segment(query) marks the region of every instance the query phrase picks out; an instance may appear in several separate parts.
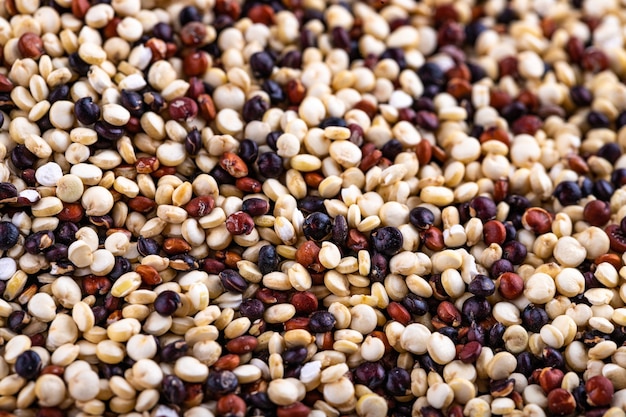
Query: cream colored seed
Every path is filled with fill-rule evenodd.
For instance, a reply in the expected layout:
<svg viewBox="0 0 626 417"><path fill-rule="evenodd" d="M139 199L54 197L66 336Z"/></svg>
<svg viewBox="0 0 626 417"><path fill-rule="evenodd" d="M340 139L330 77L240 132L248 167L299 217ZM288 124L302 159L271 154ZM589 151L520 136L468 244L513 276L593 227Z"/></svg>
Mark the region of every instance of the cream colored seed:
<svg viewBox="0 0 626 417"><path fill-rule="evenodd" d="M102 216L108 213L113 208L114 202L113 196L111 194L106 188L99 186L89 187L83 194L81 201L82 204L85 209L85 213L90 216Z"/></svg>
<svg viewBox="0 0 626 417"><path fill-rule="evenodd" d="M69 245L68 252L68 258L72 263L78 267L86 267L90 265L93 261L93 257L92 250L89 245L85 242L81 240L78 240Z"/></svg>
<svg viewBox="0 0 626 417"><path fill-rule="evenodd" d="M75 202L79 200L83 194L84 188L83 182L81 180L78 176L70 174L62 176L57 182L56 186L56 195L61 201L69 203Z"/></svg>
<svg viewBox="0 0 626 417"><path fill-rule="evenodd" d="M115 281L111 289L111 294L116 297L124 297L128 295L133 291L139 288L142 282L141 277L138 273L134 272L129 272L124 274L119 278Z"/></svg>
<svg viewBox="0 0 626 417"><path fill-rule="evenodd" d="M338 266L341 261L341 254L337 246L330 242L323 242L318 257L320 262L325 268L329 269L333 269Z"/></svg>

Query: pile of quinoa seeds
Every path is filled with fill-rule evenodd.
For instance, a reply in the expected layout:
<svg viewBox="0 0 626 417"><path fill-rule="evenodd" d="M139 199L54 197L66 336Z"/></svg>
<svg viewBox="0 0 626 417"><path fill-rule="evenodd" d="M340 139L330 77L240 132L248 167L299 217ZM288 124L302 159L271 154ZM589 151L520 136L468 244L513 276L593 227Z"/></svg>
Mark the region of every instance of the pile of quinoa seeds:
<svg viewBox="0 0 626 417"><path fill-rule="evenodd" d="M0 10L0 417L245 417L457 417L626 416L626 95L625 2L616 0L361 0L2 0Z"/></svg>

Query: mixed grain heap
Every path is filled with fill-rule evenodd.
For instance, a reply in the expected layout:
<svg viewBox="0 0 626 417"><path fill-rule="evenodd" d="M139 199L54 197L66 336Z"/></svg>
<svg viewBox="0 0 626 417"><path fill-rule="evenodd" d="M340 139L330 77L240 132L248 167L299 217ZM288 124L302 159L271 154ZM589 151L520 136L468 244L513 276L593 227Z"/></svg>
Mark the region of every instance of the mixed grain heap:
<svg viewBox="0 0 626 417"><path fill-rule="evenodd" d="M619 0L451 1L198 0L191 2L140 0L3 0L0 7L0 389L0 415L23 417L101 416L156 417L522 416L571 415L625 417L626 404L626 89L625 8Z"/></svg>

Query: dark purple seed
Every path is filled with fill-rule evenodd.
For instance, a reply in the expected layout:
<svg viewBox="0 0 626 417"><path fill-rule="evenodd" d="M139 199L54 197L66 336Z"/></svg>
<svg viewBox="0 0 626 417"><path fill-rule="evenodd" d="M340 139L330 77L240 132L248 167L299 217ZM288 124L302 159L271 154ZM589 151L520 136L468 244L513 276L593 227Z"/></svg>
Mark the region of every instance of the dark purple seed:
<svg viewBox="0 0 626 417"><path fill-rule="evenodd" d="M268 178L278 178L282 174L284 170L282 158L274 152L267 152L262 154L258 156L257 164L259 172L263 177Z"/></svg>
<svg viewBox="0 0 626 417"><path fill-rule="evenodd" d="M290 50L280 58L278 65L284 67L296 69L300 69L302 66L302 54L297 50Z"/></svg>
<svg viewBox="0 0 626 417"><path fill-rule="evenodd" d="M409 218L410 223L419 230L425 230L434 224L435 217L431 210L425 207L415 207L410 211Z"/></svg>
<svg viewBox="0 0 626 417"><path fill-rule="evenodd" d="M375 253L371 255L370 264L370 272L368 276L372 282L383 282L388 273L388 260L383 254L379 253Z"/></svg>
<svg viewBox="0 0 626 417"><path fill-rule="evenodd" d="M277 104L283 102L285 99L285 94L283 90L280 85L276 82L268 79L263 82L262 86L262 90L266 92L268 95L272 104Z"/></svg>
<svg viewBox="0 0 626 417"><path fill-rule="evenodd" d="M268 213L270 207L268 202L265 200L260 198L256 198L252 197L254 198L249 198L244 200L242 204L242 211L248 214L253 217L260 216Z"/></svg>
<svg viewBox="0 0 626 417"><path fill-rule="evenodd" d="M564 206L575 205L582 197L582 193L577 183L573 181L561 181L555 188L553 194L558 200L561 205Z"/></svg>
<svg viewBox="0 0 626 417"><path fill-rule="evenodd" d="M103 306L94 306L93 305L92 310L94 316L94 320L96 324L100 324L104 322L108 316L108 312L106 308Z"/></svg>
<svg viewBox="0 0 626 417"><path fill-rule="evenodd" d="M587 121L591 128L608 128L610 125L610 121L608 117L604 114L600 112L596 111L590 111L587 115Z"/></svg>
<svg viewBox="0 0 626 417"><path fill-rule="evenodd" d="M107 310L110 313L116 310L120 307L120 298L112 296L109 292L105 297L104 306Z"/></svg>
<svg viewBox="0 0 626 417"><path fill-rule="evenodd" d="M478 38L487 28L484 24L477 20L469 23L465 26L465 43L471 46L473 46Z"/></svg>
<svg viewBox="0 0 626 417"><path fill-rule="evenodd" d="M487 318L491 312L491 303L482 296L477 296L470 297L464 301L462 308L462 313L465 318L469 321L480 321Z"/></svg>
<svg viewBox="0 0 626 417"><path fill-rule="evenodd" d="M320 242L327 239L333 228L332 219L325 213L319 212L315 212L306 217L303 224L303 233L307 239Z"/></svg>
<svg viewBox="0 0 626 417"><path fill-rule="evenodd" d="M18 197L18 192L16 187L12 183L6 182L0 182L0 203L7 203L16 202Z"/></svg>
<svg viewBox="0 0 626 417"><path fill-rule="evenodd" d="M610 335L602 332L598 330L592 329L593 330L588 330L583 333L580 340L587 348L591 348L595 347L599 343L607 341L611 339Z"/></svg>
<svg viewBox="0 0 626 417"><path fill-rule="evenodd" d="M527 253L527 249L521 242L515 241L510 241L503 244L502 249L502 258L509 261L514 265L518 265L522 263L526 257Z"/></svg>
<svg viewBox="0 0 626 417"><path fill-rule="evenodd" d="M104 215L102 216L89 216L88 218L90 223L94 225L104 229L108 229L112 228L114 223L113 219L111 215ZM104 242L103 240L102 245Z"/></svg>
<svg viewBox="0 0 626 417"><path fill-rule="evenodd" d="M192 256L186 253L175 255L170 257L170 267L178 271L185 271L196 270L199 268L199 264L197 260Z"/></svg>
<svg viewBox="0 0 626 417"><path fill-rule="evenodd" d="M572 394L577 404L577 409L582 410L587 407L587 393L585 388L585 384L581 382L581 384L572 390ZM602 412L596 416L590 415L588 417L600 417L605 415L606 410L602 409L598 409ZM587 417L589 412L588 410L584 417Z"/></svg>
<svg viewBox="0 0 626 417"><path fill-rule="evenodd" d="M597 151L596 155L600 157L605 159L613 165L619 158L622 154L620 146L617 143L611 142L604 145Z"/></svg>
<svg viewBox="0 0 626 417"><path fill-rule="evenodd" d="M143 93L143 100L150 110L157 113L165 109L166 105L164 98L158 93L153 91Z"/></svg>
<svg viewBox="0 0 626 417"><path fill-rule="evenodd" d="M348 125L345 119L344 118L331 116L331 117L324 118L319 124L318 126L320 129L324 129L331 126L348 127Z"/></svg>
<svg viewBox="0 0 626 417"><path fill-rule="evenodd" d="M310 214L316 212L326 212L326 209L324 205L325 199L321 197L315 196L307 196L298 201L298 208L307 214Z"/></svg>
<svg viewBox="0 0 626 417"><path fill-rule="evenodd" d="M348 32L345 28L337 26L333 28L331 32L331 37L332 43L335 48L342 49L349 52L351 43L350 40L350 36Z"/></svg>
<svg viewBox="0 0 626 417"><path fill-rule="evenodd" d="M259 254L258 265L260 272L265 275L277 270L280 260L276 250L273 245L269 244L264 246L259 250Z"/></svg>
<svg viewBox="0 0 626 417"><path fill-rule="evenodd" d="M303 363L306 358L308 354L307 348L303 346L295 347L287 349L282 353L283 361L287 364L295 364L299 365Z"/></svg>
<svg viewBox="0 0 626 417"><path fill-rule="evenodd" d="M430 84L425 86L423 94L424 96L432 99L441 92L442 87L434 84Z"/></svg>
<svg viewBox="0 0 626 417"><path fill-rule="evenodd" d="M409 312L409 313L421 316L425 315L429 311L428 304L424 298L414 294L410 293L402 299L402 304Z"/></svg>
<svg viewBox="0 0 626 417"><path fill-rule="evenodd" d="M590 105L593 99L591 92L586 87L582 86L575 86L570 89L570 96L572 100L577 107L586 107Z"/></svg>
<svg viewBox="0 0 626 417"><path fill-rule="evenodd" d="M587 290L593 288L599 288L603 285L598 281L593 272L589 271L583 273L583 275L585 282L585 290ZM586 304L588 303L587 297L583 297L582 302Z"/></svg>
<svg viewBox="0 0 626 417"><path fill-rule="evenodd" d="M485 222L494 218L495 218L497 209L494 201L487 197L479 196L474 198L470 202L469 207L471 216L476 217Z"/></svg>
<svg viewBox="0 0 626 417"><path fill-rule="evenodd" d="M262 318L265 310L264 304L260 300L256 299L246 299L240 304L239 309L240 314L244 317L248 318L252 321Z"/></svg>
<svg viewBox="0 0 626 417"><path fill-rule="evenodd" d="M277 142L278 138L284 133L281 131L273 131L269 133L268 133L266 137L266 143L272 150L277 151Z"/></svg>
<svg viewBox="0 0 626 417"><path fill-rule="evenodd" d="M304 50L309 47L315 47L317 44L317 40L315 34L309 29L306 28L301 30L300 39L300 45L302 49L303 50ZM305 12L305 20L306 18L306 10ZM308 10L313 10L311 9L305 9Z"/></svg>
<svg viewBox="0 0 626 417"><path fill-rule="evenodd" d="M220 33L225 29L233 26L234 22L234 21L230 16L223 14L222 15L218 15L212 23L212 24L215 28L217 33L219 34Z"/></svg>
<svg viewBox="0 0 626 417"><path fill-rule="evenodd" d="M348 234L348 227L347 220L344 216L340 214L335 217L333 226L331 232L331 240L338 245L343 246L347 240Z"/></svg>
<svg viewBox="0 0 626 417"><path fill-rule="evenodd" d="M138 92L127 90L122 90L120 97L120 103L124 108L130 112L132 116L137 117L141 117L144 111L144 105L142 96Z"/></svg>
<svg viewBox="0 0 626 417"><path fill-rule="evenodd" d="M444 335L450 339L456 344L458 341L459 331L455 328L450 326L446 326L436 330L439 333Z"/></svg>
<svg viewBox="0 0 626 417"><path fill-rule="evenodd" d="M206 382L206 389L208 394L211 395L223 396L236 390L238 386L238 380L236 376L232 371L226 370L218 370L210 373Z"/></svg>
<svg viewBox="0 0 626 417"><path fill-rule="evenodd" d="M166 42L170 42L174 40L173 36L174 32L171 26L166 23L160 22L155 25L152 30L152 34L157 38L162 40Z"/></svg>
<svg viewBox="0 0 626 417"><path fill-rule="evenodd" d="M161 360L171 363L184 356L185 356L189 349L188 344L183 340L179 340L170 343L163 347L160 354Z"/></svg>
<svg viewBox="0 0 626 417"><path fill-rule="evenodd" d="M163 378L162 385L162 394L166 401L171 404L179 405L183 403L186 396L186 392L184 382L178 377L174 375L168 375Z"/></svg>
<svg viewBox="0 0 626 417"><path fill-rule="evenodd" d="M620 130L622 127L626 125L626 111L622 111L618 116L615 121L615 126L616 130Z"/></svg>
<svg viewBox="0 0 626 417"><path fill-rule="evenodd" d="M599 179L593 183L592 194L598 199L602 201L610 201L611 197L613 194L615 189L613 185L609 182L603 179Z"/></svg>
<svg viewBox="0 0 626 417"><path fill-rule="evenodd" d="M407 65L404 51L402 48L394 47L386 49L379 57L379 60L387 59L391 59L397 63L401 70L405 69Z"/></svg>
<svg viewBox="0 0 626 417"><path fill-rule="evenodd" d="M524 375L528 378L536 368L536 363L537 361L533 355L530 352L526 351L517 355L517 366L515 371Z"/></svg>
<svg viewBox="0 0 626 417"><path fill-rule="evenodd" d="M25 311L21 310L17 310L12 312L9 316L7 320L7 325L10 330L14 332L19 333L29 324L31 319L29 315Z"/></svg>
<svg viewBox="0 0 626 417"><path fill-rule="evenodd" d="M197 155L202 148L202 141L201 134L195 126L187 135L185 139L185 149L189 155Z"/></svg>
<svg viewBox="0 0 626 417"><path fill-rule="evenodd" d="M292 366L286 366L284 376L284 378L299 378L301 373L302 367L302 365L296 365Z"/></svg>
<svg viewBox="0 0 626 417"><path fill-rule="evenodd" d="M616 342L618 346L623 346L626 341L626 327L624 326L616 326L614 331L610 334L612 340Z"/></svg>
<svg viewBox="0 0 626 417"><path fill-rule="evenodd" d="M495 293L495 284L492 279L487 276L481 274L477 274L468 285L468 291L475 295L487 297Z"/></svg>
<svg viewBox="0 0 626 417"><path fill-rule="evenodd" d="M416 124L416 112L411 108L404 108L399 110L398 117L399 121L406 121L413 124Z"/></svg>
<svg viewBox="0 0 626 417"><path fill-rule="evenodd" d="M202 22L202 17L200 13L196 7L192 6L184 6L179 13L178 18L181 26L183 26L190 22Z"/></svg>
<svg viewBox="0 0 626 417"><path fill-rule="evenodd" d="M272 73L274 66L274 60L268 52L262 51L253 54L250 58L250 66L252 70L253 74L256 78L268 78Z"/></svg>
<svg viewBox="0 0 626 417"><path fill-rule="evenodd" d="M375 389L379 387L384 383L386 375L385 369L380 363L376 362L365 362L357 367L354 372L355 381L366 386L371 389Z"/></svg>
<svg viewBox="0 0 626 417"><path fill-rule="evenodd" d="M40 372L42 367L42 363L41 358L35 351L31 350L26 350L17 357L14 367L15 367L15 372L20 376L28 380L34 379L38 376Z"/></svg>
<svg viewBox="0 0 626 417"><path fill-rule="evenodd" d="M239 152L238 150L238 155L245 163L249 165L254 163L258 156L258 144L250 139L245 139L240 142Z"/></svg>
<svg viewBox="0 0 626 417"><path fill-rule="evenodd" d="M58 86L51 91L50 92L47 98L48 101L52 104L58 101L68 99L70 90L69 86L67 84L63 84Z"/></svg>
<svg viewBox="0 0 626 417"><path fill-rule="evenodd" d="M244 121L249 122L256 120L261 120L266 111L269 109L269 105L260 95L256 95L247 101L246 101L243 107L242 114Z"/></svg>
<svg viewBox="0 0 626 417"><path fill-rule="evenodd" d="M24 170L25 169L32 168L39 158L27 149L25 145L17 144L11 152L11 161L16 168Z"/></svg>
<svg viewBox="0 0 626 417"><path fill-rule="evenodd" d="M422 406L419 411L419 415L423 417L443 417L444 415L442 411L431 406ZM406 415L411 417L411 414Z"/></svg>
<svg viewBox="0 0 626 417"><path fill-rule="evenodd" d="M98 137L109 141L115 141L119 139L124 135L125 131L124 127L116 126L112 125L102 120L97 120L94 125L94 129L98 135Z"/></svg>
<svg viewBox="0 0 626 417"><path fill-rule="evenodd" d="M385 387L386 391L393 395L399 396L406 395L406 391L410 388L411 382L411 378L409 372L402 368L396 367L389 370L385 383Z"/></svg>
<svg viewBox="0 0 626 417"><path fill-rule="evenodd" d="M506 233L505 242L511 241L515 239L517 235L517 231L515 227L511 221L505 221L504 224Z"/></svg>
<svg viewBox="0 0 626 417"><path fill-rule="evenodd" d="M438 129L439 125L439 121L436 114L432 112L424 110L416 112L416 124L423 129L430 131L434 131Z"/></svg>
<svg viewBox="0 0 626 417"><path fill-rule="evenodd" d="M126 273L132 271L132 266L130 262L127 258L119 256L115 256L115 263L113 268L109 275L113 280L117 279Z"/></svg>
<svg viewBox="0 0 626 417"><path fill-rule="evenodd" d="M512 124L518 119L519 119L527 114L527 110L526 106L522 103L518 101L513 101L513 102L503 107L500 112L503 118L505 118L508 122Z"/></svg>
<svg viewBox="0 0 626 417"><path fill-rule="evenodd" d="M159 294L154 302L154 307L157 312L158 313L164 316L170 316L182 305L180 295L173 291L169 290L165 290Z"/></svg>
<svg viewBox="0 0 626 417"><path fill-rule="evenodd" d="M371 233L371 241L375 250L387 256L393 256L402 249L403 241L403 235L396 227L386 226L378 229Z"/></svg>
<svg viewBox="0 0 626 417"><path fill-rule="evenodd" d="M486 333L483 327L478 324L473 320L470 325L469 329L467 333L467 337L468 341L475 341L479 343L485 347L486 341Z"/></svg>
<svg viewBox="0 0 626 417"><path fill-rule="evenodd" d="M403 146L401 142L396 139L391 139L384 144L381 150L383 156L391 161L394 161L397 155L403 151Z"/></svg>
<svg viewBox="0 0 626 417"><path fill-rule="evenodd" d="M614 170L611 176L611 181L615 188L619 188L624 185L626 184L626 169L624 168L620 168Z"/></svg>
<svg viewBox="0 0 626 417"><path fill-rule="evenodd" d="M68 55L68 63L71 69L72 70L81 76L87 76L89 71L90 71L91 65L87 63L81 59L77 52L75 52Z"/></svg>
<svg viewBox="0 0 626 417"><path fill-rule="evenodd" d="M445 84L446 78L444 73L438 65L434 63L427 62L423 65L417 70L417 74L425 86L431 86L441 87Z"/></svg>
<svg viewBox="0 0 626 417"><path fill-rule="evenodd" d="M436 110L432 99L428 97L421 97L414 101L412 108L417 112L422 111L426 111L430 112L435 113Z"/></svg>
<svg viewBox="0 0 626 417"><path fill-rule="evenodd" d="M144 238L140 236L137 243L137 249L139 253L143 256L154 255L158 255L160 250L159 244L155 240L151 238Z"/></svg>
<svg viewBox="0 0 626 417"><path fill-rule="evenodd" d="M469 70L470 70L471 78L471 83L475 83L487 77L487 73L485 69L481 66L478 64L471 62L467 62L466 64Z"/></svg>
<svg viewBox="0 0 626 417"><path fill-rule="evenodd" d="M488 335L488 346L494 349L498 349L504 347L504 342L503 337L506 327L501 323L497 322L492 326L490 327Z"/></svg>
<svg viewBox="0 0 626 417"><path fill-rule="evenodd" d="M531 205L530 201L525 197L517 194L513 194L506 197L505 202L510 206L512 210L516 212L523 213L526 209L530 207Z"/></svg>
<svg viewBox="0 0 626 417"><path fill-rule="evenodd" d="M527 305L522 312L521 317L524 328L530 332L537 333L541 330L542 327L548 323L549 318L545 310L532 304Z"/></svg>
<svg viewBox="0 0 626 417"><path fill-rule="evenodd" d="M518 17L517 12L513 9L509 7L505 7L498 15L496 21L501 24L507 25L519 18Z"/></svg>
<svg viewBox="0 0 626 417"><path fill-rule="evenodd" d="M436 363L428 353L425 354L420 356L419 359L420 364L423 369L424 369L428 372L434 372L438 373L442 370L442 366Z"/></svg>
<svg viewBox="0 0 626 417"><path fill-rule="evenodd" d="M222 284L226 290L239 293L243 293L246 289L248 285L244 278L236 271L231 269L226 269L219 273Z"/></svg>
<svg viewBox="0 0 626 417"><path fill-rule="evenodd" d="M322 333L330 331L333 329L336 323L336 320L332 314L327 311L317 311L311 314L309 324L309 329L314 333Z"/></svg>
<svg viewBox="0 0 626 417"><path fill-rule="evenodd" d="M562 353L558 350L554 348L550 347L545 347L542 352L542 356L545 367L551 367L559 369L563 369L565 365L565 361Z"/></svg>
<svg viewBox="0 0 626 417"><path fill-rule="evenodd" d="M235 184L235 178L231 176L228 172L219 165L218 165L212 170L211 170L210 174L220 185L225 184Z"/></svg>
<svg viewBox="0 0 626 417"><path fill-rule="evenodd" d="M4 221L0 223L0 250L5 251L12 248L18 243L19 237L19 229L11 222Z"/></svg>
<svg viewBox="0 0 626 417"><path fill-rule="evenodd" d="M249 395L246 401L253 406L261 410L271 410L276 407L270 400L268 394L262 391L257 391L259 392L254 392ZM252 415L261 416L265 414L260 413L255 414L250 414Z"/></svg>
<svg viewBox="0 0 626 417"><path fill-rule="evenodd" d="M513 264L507 259L500 259L493 263L490 271L493 278L496 279L502 274L506 272L513 272L514 268Z"/></svg>
<svg viewBox="0 0 626 417"><path fill-rule="evenodd" d="M94 123L99 120L101 113L100 107L95 103L91 97L86 97L78 99L75 103L74 108L74 114L77 120L81 123L85 125L90 125Z"/></svg>
<svg viewBox="0 0 626 417"><path fill-rule="evenodd" d="M24 247L27 252L31 254L37 254L50 247L55 243L55 237L52 231L39 231L27 236L24 243Z"/></svg>

